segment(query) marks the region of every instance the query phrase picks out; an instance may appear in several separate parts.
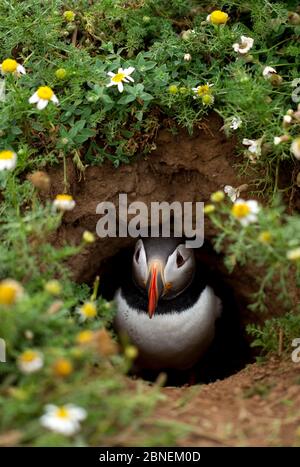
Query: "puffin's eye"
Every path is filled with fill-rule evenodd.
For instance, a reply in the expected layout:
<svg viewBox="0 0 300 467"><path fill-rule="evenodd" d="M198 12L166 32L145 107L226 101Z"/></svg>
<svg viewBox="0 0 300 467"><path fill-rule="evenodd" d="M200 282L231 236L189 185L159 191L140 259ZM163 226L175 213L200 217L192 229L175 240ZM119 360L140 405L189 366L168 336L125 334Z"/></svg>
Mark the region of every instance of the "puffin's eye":
<svg viewBox="0 0 300 467"><path fill-rule="evenodd" d="M176 262L178 268L179 268L183 265L185 261L183 257L179 252L180 251L177 251Z"/></svg>
<svg viewBox="0 0 300 467"><path fill-rule="evenodd" d="M135 259L137 263L139 261L140 253L141 249L140 248L136 251L135 255Z"/></svg>

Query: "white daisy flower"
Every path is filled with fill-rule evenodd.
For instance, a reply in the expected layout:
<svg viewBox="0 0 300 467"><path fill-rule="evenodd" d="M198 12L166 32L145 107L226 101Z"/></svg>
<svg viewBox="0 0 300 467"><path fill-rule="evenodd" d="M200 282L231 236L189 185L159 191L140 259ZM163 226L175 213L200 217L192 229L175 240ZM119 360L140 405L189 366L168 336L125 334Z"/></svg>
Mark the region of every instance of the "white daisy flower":
<svg viewBox="0 0 300 467"><path fill-rule="evenodd" d="M292 137L288 134L285 134L281 136L275 136L273 141L274 145L278 145L284 142L288 142L291 138Z"/></svg>
<svg viewBox="0 0 300 467"><path fill-rule="evenodd" d="M65 435L70 436L76 433L80 430L80 422L85 419L87 415L86 411L82 408L71 404L68 404L64 406L47 405L45 408L45 414L40 418L40 422L42 426L51 430Z"/></svg>
<svg viewBox="0 0 300 467"><path fill-rule="evenodd" d="M286 255L289 260L294 261L299 261L300 259L300 247L293 249L288 251Z"/></svg>
<svg viewBox="0 0 300 467"><path fill-rule="evenodd" d="M76 309L76 312L80 315L81 321L86 321L87 319L91 319L95 318L97 314L97 310L96 306L94 302L89 301L89 302L84 303L84 304Z"/></svg>
<svg viewBox="0 0 300 467"><path fill-rule="evenodd" d="M236 130L242 125L242 121L240 117L233 117L231 120L230 127L231 129Z"/></svg>
<svg viewBox="0 0 300 467"><path fill-rule="evenodd" d="M18 358L18 367L22 373L29 374L33 373L39 370L43 367L44 361L43 356L40 352L29 349L23 352Z"/></svg>
<svg viewBox="0 0 300 467"><path fill-rule="evenodd" d="M109 72L106 74L111 77L110 78L110 83L106 85L109 87L116 85L117 86L120 93L123 92L124 88L123 82L125 83L134 82L134 80L130 75L135 71L135 67L128 67L130 68L122 69L124 68L119 68L117 73Z"/></svg>
<svg viewBox="0 0 300 467"><path fill-rule="evenodd" d="M12 170L16 167L17 161L17 157L16 153L10 150L4 150L0 151L0 171L5 170Z"/></svg>
<svg viewBox="0 0 300 467"><path fill-rule="evenodd" d="M38 88L38 89L29 99L29 103L32 104L37 104L37 108L40 110L44 109L48 104L50 100L51 101L56 105L60 104L56 96L51 88L47 86L42 86Z"/></svg>
<svg viewBox="0 0 300 467"><path fill-rule="evenodd" d="M296 159L300 160L300 137L298 137L292 142L291 147L291 151L295 157Z"/></svg>
<svg viewBox="0 0 300 467"><path fill-rule="evenodd" d="M235 202L238 198L240 194L239 188L235 188L229 185L227 185L224 187L224 191L228 196L231 200L233 202Z"/></svg>
<svg viewBox="0 0 300 467"><path fill-rule="evenodd" d="M72 196L67 194L58 194L53 202L53 206L58 209L62 211L69 211L73 209L74 209L76 203Z"/></svg>
<svg viewBox="0 0 300 467"><path fill-rule="evenodd" d="M184 60L187 61L191 61L192 57L191 54L187 53L185 53L184 56Z"/></svg>
<svg viewBox="0 0 300 467"><path fill-rule="evenodd" d="M283 123L287 125L289 125L292 121L292 116L287 114L285 115L284 115L283 119Z"/></svg>
<svg viewBox="0 0 300 467"><path fill-rule="evenodd" d="M257 140L249 140L251 139L244 138L242 142L243 145L248 146L248 151L255 155L260 156L261 154L261 146L262 138L261 138Z"/></svg>
<svg viewBox="0 0 300 467"><path fill-rule="evenodd" d="M234 204L231 211L232 215L244 226L246 226L256 221L257 219L257 215L260 209L259 205L258 205L257 201L253 200L250 200L246 201L242 199L238 199Z"/></svg>
<svg viewBox="0 0 300 467"><path fill-rule="evenodd" d="M25 69L22 65L18 64L16 60L10 58L6 58L0 65L0 69L2 74L10 73L14 74L18 76L21 74L25 75L26 73Z"/></svg>
<svg viewBox="0 0 300 467"><path fill-rule="evenodd" d="M275 136L273 141L274 143L274 145L279 145L282 141L281 137L279 136Z"/></svg>
<svg viewBox="0 0 300 467"><path fill-rule="evenodd" d="M263 76L266 80L267 79L274 74L277 74L276 70L273 67L267 66L263 69Z"/></svg>
<svg viewBox="0 0 300 467"><path fill-rule="evenodd" d="M195 99L199 98L197 97L202 97L206 95L210 95L212 92L213 91L209 88L213 87L213 84L206 83L205 85L200 85L194 88L192 88L192 90L195 94L196 95L192 97Z"/></svg>
<svg viewBox="0 0 300 467"><path fill-rule="evenodd" d="M245 54L249 52L252 47L253 47L254 41L252 38L244 36L241 36L240 41L241 42L233 44L233 48L235 52L237 52L241 54Z"/></svg>

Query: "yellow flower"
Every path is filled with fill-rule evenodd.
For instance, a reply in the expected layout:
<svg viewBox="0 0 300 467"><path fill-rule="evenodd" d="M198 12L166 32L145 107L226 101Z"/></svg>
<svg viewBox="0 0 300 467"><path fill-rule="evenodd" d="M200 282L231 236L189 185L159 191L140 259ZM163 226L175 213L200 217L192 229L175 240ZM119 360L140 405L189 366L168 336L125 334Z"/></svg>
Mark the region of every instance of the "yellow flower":
<svg viewBox="0 0 300 467"><path fill-rule="evenodd" d="M37 109L42 110L48 105L49 101L53 102L56 105L60 104L56 96L51 88L47 86L42 86L38 88L38 89L29 99L29 103L32 104L37 104Z"/></svg>
<svg viewBox="0 0 300 467"><path fill-rule="evenodd" d="M63 377L69 376L73 371L73 367L72 362L68 359L64 358L60 358L54 362L53 369L55 375Z"/></svg>
<svg viewBox="0 0 300 467"><path fill-rule="evenodd" d="M287 256L288 259L292 261L299 261L300 259L300 247L298 247L294 249L288 251L286 256Z"/></svg>
<svg viewBox="0 0 300 467"><path fill-rule="evenodd" d="M207 21L213 24L217 25L226 24L229 18L228 14L220 10L214 10L211 14L207 16Z"/></svg>
<svg viewBox="0 0 300 467"><path fill-rule="evenodd" d="M21 65L17 63L17 61L13 59L7 58L0 65L0 69L3 74L8 73L12 73L17 75L22 74L26 74L25 68Z"/></svg>
<svg viewBox="0 0 300 467"><path fill-rule="evenodd" d="M61 80L65 79L67 75L67 71L63 68L60 68L56 70L55 73L56 78Z"/></svg>
<svg viewBox="0 0 300 467"><path fill-rule="evenodd" d="M51 430L67 436L71 436L81 430L80 422L84 420L87 416L87 412L83 408L70 404L63 406L47 405L45 408L45 414L40 418L40 422L42 426Z"/></svg>
<svg viewBox="0 0 300 467"><path fill-rule="evenodd" d="M213 91L210 89L213 85L208 83L207 84L199 86L195 88L192 88L192 89L197 95L201 97L202 96L207 95L205 94L209 94Z"/></svg>
<svg viewBox="0 0 300 467"><path fill-rule="evenodd" d="M66 10L68 11L65 11L63 15L64 19L68 22L73 22L75 18L75 16L76 16L74 12L70 10Z"/></svg>
<svg viewBox="0 0 300 467"><path fill-rule="evenodd" d="M225 196L223 192L221 191L218 191L214 192L211 196L211 201L214 202L218 203L224 200Z"/></svg>
<svg viewBox="0 0 300 467"><path fill-rule="evenodd" d="M19 356L18 361L18 366L20 370L24 373L28 374L33 373L39 370L43 367L44 360L42 354L39 352L29 349L27 350L26 350Z"/></svg>
<svg viewBox="0 0 300 467"><path fill-rule="evenodd" d="M19 299L21 299L24 294L24 291L22 286L16 281L12 279L5 279L0 282L0 304L3 305L12 305L16 303Z"/></svg>
<svg viewBox="0 0 300 467"><path fill-rule="evenodd" d="M80 316L82 321L84 321L87 319L91 319L95 318L97 314L97 310L96 306L92 301L84 303L81 307L78 307L76 311Z"/></svg>
<svg viewBox="0 0 300 467"><path fill-rule="evenodd" d="M132 345L127 345L125 349L125 356L130 360L134 360L136 359L138 355L138 351L137 347L136 347Z"/></svg>
<svg viewBox="0 0 300 467"><path fill-rule="evenodd" d="M92 243L95 242L95 238L94 234L88 231L84 231L84 232L82 237L84 242L88 243Z"/></svg>
<svg viewBox="0 0 300 467"><path fill-rule="evenodd" d="M125 83L134 82L134 80L130 75L135 71L135 67L128 67L130 68L122 69L124 68L119 68L117 73L109 72L107 74L110 78L110 83L106 85L108 86L106 87L117 86L120 93L123 92L124 88L123 82Z"/></svg>
<svg viewBox="0 0 300 467"><path fill-rule="evenodd" d="M207 204L204 208L204 214L209 214L215 211L215 209L216 209L214 205L211 204Z"/></svg>
<svg viewBox="0 0 300 467"><path fill-rule="evenodd" d="M80 332L79 332L76 337L76 342L81 345L85 345L90 343L93 342L94 338L94 332L90 330L84 330Z"/></svg>
<svg viewBox="0 0 300 467"><path fill-rule="evenodd" d="M62 211L67 211L72 210L75 206L75 201L74 201L72 196L67 194L58 194L53 202L53 206L58 209Z"/></svg>
<svg viewBox="0 0 300 467"><path fill-rule="evenodd" d="M51 280L47 282L44 287L45 291L55 296L59 296L61 294L62 288L62 287L59 281L57 280Z"/></svg>
<svg viewBox="0 0 300 467"><path fill-rule="evenodd" d="M259 234L258 238L259 242L263 243L264 244L270 244L272 239L272 235L270 231L263 231Z"/></svg>
<svg viewBox="0 0 300 467"><path fill-rule="evenodd" d="M13 170L15 167L17 163L17 157L16 153L10 150L4 150L0 151L0 171L5 170Z"/></svg>
<svg viewBox="0 0 300 467"><path fill-rule="evenodd" d="M238 199L234 204L231 211L232 215L237 219L238 219L243 226L246 226L251 223L256 221L257 219L257 212L258 214L260 208L259 207L257 201L253 200L245 201L242 199Z"/></svg>
<svg viewBox="0 0 300 467"><path fill-rule="evenodd" d="M170 85L169 88L169 93L172 94L177 94L178 90L178 87L175 85Z"/></svg>

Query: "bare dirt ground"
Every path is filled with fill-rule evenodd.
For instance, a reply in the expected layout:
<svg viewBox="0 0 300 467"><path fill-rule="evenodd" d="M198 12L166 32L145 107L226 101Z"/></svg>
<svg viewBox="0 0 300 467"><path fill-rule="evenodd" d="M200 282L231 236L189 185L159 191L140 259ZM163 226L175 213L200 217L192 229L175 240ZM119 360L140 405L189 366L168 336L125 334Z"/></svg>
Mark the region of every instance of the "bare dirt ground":
<svg viewBox="0 0 300 467"><path fill-rule="evenodd" d="M177 388L169 387L162 389L166 399L158 405L152 417L171 420L186 424L191 431L177 443L181 446L300 446L300 365L287 360L281 360L275 356L265 363L249 365L238 373L224 380L205 385L193 386L185 388Z"/></svg>

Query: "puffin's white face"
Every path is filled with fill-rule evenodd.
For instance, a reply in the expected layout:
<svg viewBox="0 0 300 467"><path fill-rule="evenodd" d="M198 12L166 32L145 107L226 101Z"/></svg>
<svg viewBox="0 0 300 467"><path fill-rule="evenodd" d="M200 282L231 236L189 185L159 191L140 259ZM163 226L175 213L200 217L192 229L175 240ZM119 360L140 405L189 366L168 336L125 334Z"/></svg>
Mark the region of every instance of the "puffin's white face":
<svg viewBox="0 0 300 467"><path fill-rule="evenodd" d="M151 319L155 311L159 298L170 299L180 294L192 281L195 270L195 259L193 250L186 248L184 244L177 245L171 241L169 243L164 240L156 239L154 243L152 238L144 242L140 239L136 244L133 259L133 277L136 284L142 288L147 289L148 293L148 312Z"/></svg>

